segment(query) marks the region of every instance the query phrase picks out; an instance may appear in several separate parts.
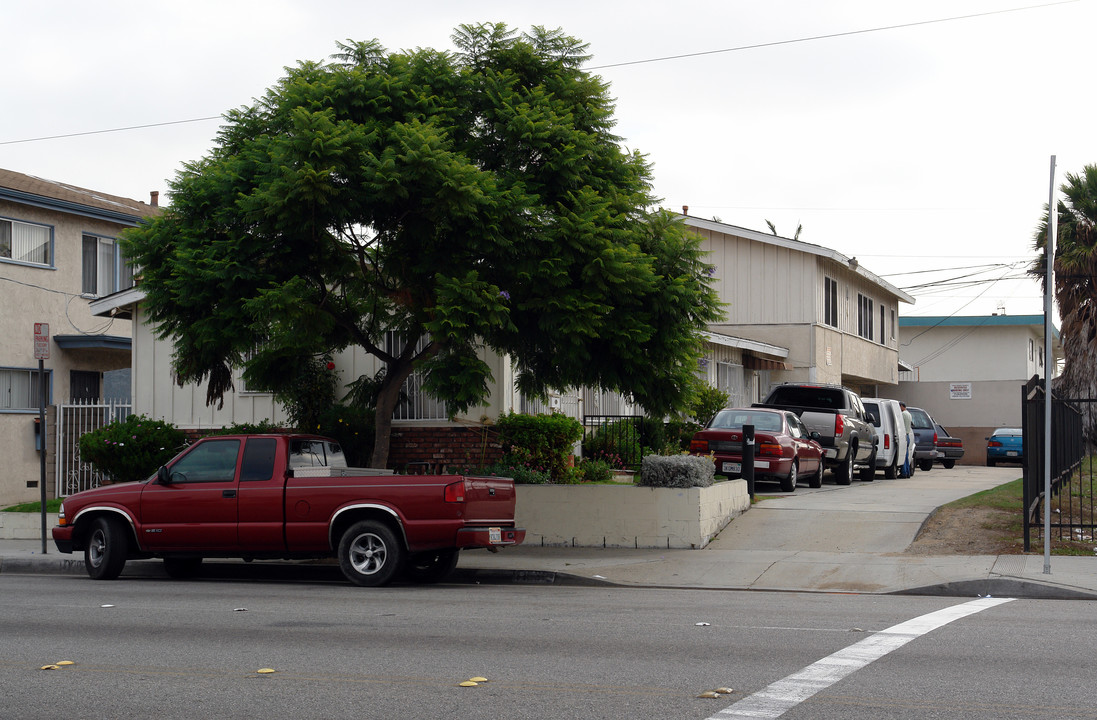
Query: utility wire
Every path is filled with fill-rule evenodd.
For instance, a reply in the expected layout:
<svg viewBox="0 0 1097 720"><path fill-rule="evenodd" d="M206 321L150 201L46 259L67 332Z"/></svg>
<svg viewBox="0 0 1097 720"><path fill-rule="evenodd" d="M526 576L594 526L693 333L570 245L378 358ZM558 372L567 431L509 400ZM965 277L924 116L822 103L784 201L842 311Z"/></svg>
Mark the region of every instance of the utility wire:
<svg viewBox="0 0 1097 720"><path fill-rule="evenodd" d="M928 20L806 37L740 46L722 49L644 59L589 67L588 70L598 70L734 52L808 42L920 26L950 22L988 16L1046 8L1058 5L1075 3L1081 0L1061 0L1056 2ZM0 141L0 145L7 145L125 131L221 119L222 115L190 119L148 124L125 127L5 141Z"/></svg>
<svg viewBox="0 0 1097 720"><path fill-rule="evenodd" d="M1080 0L1061 0L1063 1L957 16L871 28L755 44L717 50L706 51L610 64L591 67L590 70L597 70L696 57L770 47L884 31L957 21L962 20L1037 9L1076 2Z"/></svg>

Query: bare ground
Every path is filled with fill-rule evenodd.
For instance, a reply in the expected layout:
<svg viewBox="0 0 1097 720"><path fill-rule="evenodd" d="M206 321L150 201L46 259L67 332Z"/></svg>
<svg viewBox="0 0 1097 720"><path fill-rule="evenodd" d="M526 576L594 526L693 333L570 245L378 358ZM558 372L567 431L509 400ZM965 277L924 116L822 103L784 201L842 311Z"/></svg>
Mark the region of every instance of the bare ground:
<svg viewBox="0 0 1097 720"><path fill-rule="evenodd" d="M929 518L914 541L904 553L919 555L994 555L1023 553L1023 543L1016 531L1009 528L1018 524L1016 514L986 507L960 508L941 507Z"/></svg>

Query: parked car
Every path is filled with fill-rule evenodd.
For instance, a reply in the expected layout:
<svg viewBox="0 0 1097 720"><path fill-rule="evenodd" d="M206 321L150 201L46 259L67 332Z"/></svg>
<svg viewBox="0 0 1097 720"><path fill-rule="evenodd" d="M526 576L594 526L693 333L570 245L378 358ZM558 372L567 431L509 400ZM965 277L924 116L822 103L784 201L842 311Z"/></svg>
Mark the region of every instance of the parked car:
<svg viewBox="0 0 1097 720"><path fill-rule="evenodd" d="M931 416L926 410L908 406L907 410L912 414L912 427L915 437L915 447L913 457L913 461L920 470L927 471L931 470L937 457L936 443L937 439L935 424Z"/></svg>
<svg viewBox="0 0 1097 720"><path fill-rule="evenodd" d="M906 434L900 406L898 400L875 398L862 398L862 402L876 431L877 441L876 470L883 470L886 478L893 479L897 477L906 452Z"/></svg>
<svg viewBox="0 0 1097 720"><path fill-rule="evenodd" d="M857 477L866 482L874 480L876 468L876 435L859 396L856 392L839 385L807 383L784 383L773 387L764 401L753 406L794 412L809 431L818 433L817 440L823 448L826 467L832 467L837 484L850 485L857 468Z"/></svg>
<svg viewBox="0 0 1097 720"><path fill-rule="evenodd" d="M987 453L986 466L993 467L998 462L1023 462L1023 437L1021 428L997 428L987 440Z"/></svg>
<svg viewBox="0 0 1097 720"><path fill-rule="evenodd" d="M717 473L733 478L742 476L743 425L753 425L755 429L755 479L780 481L782 492L793 492L803 476L811 488L821 487L824 464L822 447L817 440L818 433L811 433L794 412L753 408L728 408L718 412L703 429L694 435L690 448L691 455L713 455Z"/></svg>
<svg viewBox="0 0 1097 720"><path fill-rule="evenodd" d="M962 458L964 454L962 439L950 435L947 430L939 424L934 425L937 435L936 446L938 455L936 459L944 468L949 469L953 468L958 460Z"/></svg>

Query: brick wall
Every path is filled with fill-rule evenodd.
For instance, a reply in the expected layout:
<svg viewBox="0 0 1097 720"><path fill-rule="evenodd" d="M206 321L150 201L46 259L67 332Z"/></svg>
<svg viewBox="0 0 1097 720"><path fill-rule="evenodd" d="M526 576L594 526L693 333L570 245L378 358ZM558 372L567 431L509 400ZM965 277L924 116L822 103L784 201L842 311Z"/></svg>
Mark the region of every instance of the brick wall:
<svg viewBox="0 0 1097 720"><path fill-rule="evenodd" d="M498 441L498 430L489 426L471 427L453 426L437 427L392 426L388 463L389 467L412 472L443 472L447 467L454 469L469 466L477 467L494 463L502 456L502 448ZM427 463L430 467L424 467L415 463Z"/></svg>

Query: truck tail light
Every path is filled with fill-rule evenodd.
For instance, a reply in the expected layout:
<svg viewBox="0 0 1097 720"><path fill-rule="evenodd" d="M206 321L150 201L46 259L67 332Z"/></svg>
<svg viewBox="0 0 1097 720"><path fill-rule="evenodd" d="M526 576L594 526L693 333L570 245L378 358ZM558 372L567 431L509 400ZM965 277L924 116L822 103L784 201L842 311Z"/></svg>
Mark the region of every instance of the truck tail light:
<svg viewBox="0 0 1097 720"><path fill-rule="evenodd" d="M693 453L707 454L709 449L708 446L708 441L703 439L695 439L691 441L690 448L690 452Z"/></svg>
<svg viewBox="0 0 1097 720"><path fill-rule="evenodd" d="M842 436L844 429L844 419L842 414L836 413L835 417L835 421L834 434L836 438Z"/></svg>
<svg viewBox="0 0 1097 720"><path fill-rule="evenodd" d="M934 432L933 439L934 444L936 444L938 439L938 436L936 432Z"/></svg>
<svg viewBox="0 0 1097 720"><path fill-rule="evenodd" d="M450 503L461 503L465 502L466 492L466 482L464 480L453 483L447 485L444 490L444 501Z"/></svg>
<svg viewBox="0 0 1097 720"><path fill-rule="evenodd" d="M891 445L891 438L890 434L884 433L884 449L890 449Z"/></svg>

